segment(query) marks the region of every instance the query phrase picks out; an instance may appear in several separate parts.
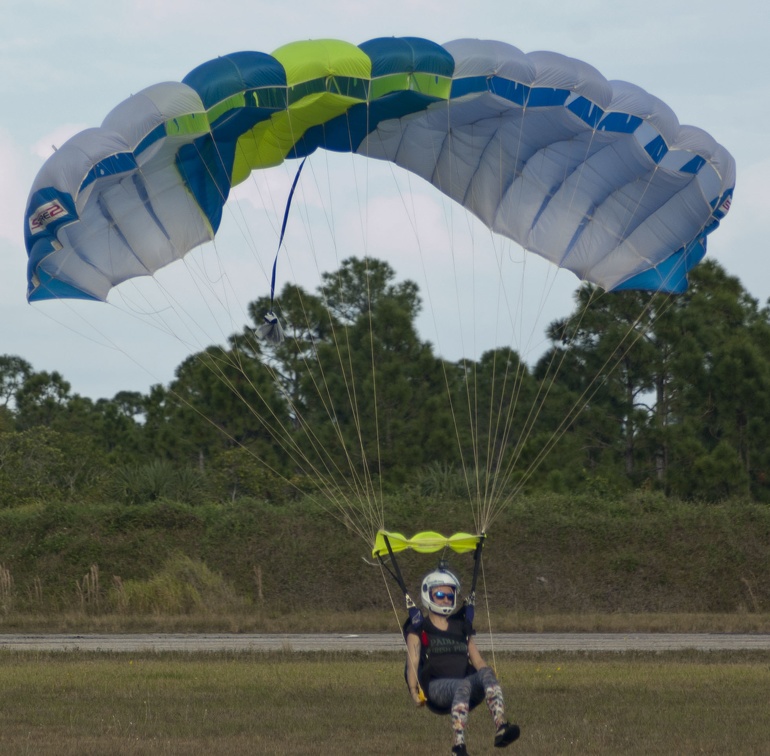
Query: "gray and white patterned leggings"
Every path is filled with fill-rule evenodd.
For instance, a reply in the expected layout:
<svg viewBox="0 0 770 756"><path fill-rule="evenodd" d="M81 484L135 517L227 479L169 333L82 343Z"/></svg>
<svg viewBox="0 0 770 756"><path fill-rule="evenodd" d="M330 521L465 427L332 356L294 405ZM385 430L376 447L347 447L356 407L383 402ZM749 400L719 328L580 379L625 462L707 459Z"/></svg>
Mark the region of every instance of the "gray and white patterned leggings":
<svg viewBox="0 0 770 756"><path fill-rule="evenodd" d="M495 728L499 729L506 721L503 694L492 667L485 667L467 677L457 679L443 678L430 681L428 693L429 700L438 707L450 709L455 745L465 744L465 732L469 710L485 700L494 721Z"/></svg>

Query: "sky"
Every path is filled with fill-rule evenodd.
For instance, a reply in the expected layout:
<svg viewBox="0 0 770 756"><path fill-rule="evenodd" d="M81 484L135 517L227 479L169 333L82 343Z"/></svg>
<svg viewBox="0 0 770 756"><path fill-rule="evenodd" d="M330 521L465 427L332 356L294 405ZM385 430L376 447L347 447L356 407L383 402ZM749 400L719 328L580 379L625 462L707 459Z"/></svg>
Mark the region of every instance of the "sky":
<svg viewBox="0 0 770 756"><path fill-rule="evenodd" d="M770 214L770 50L765 39L770 28L770 6L763 0L701 1L515 0L395 0L377 5L359 0L273 2L239 0L0 0L0 353L24 357L36 371L59 371L78 395L109 398L123 390L147 392L154 383L167 384L184 358L238 330L248 321L245 304L267 293L283 208L295 165L284 166L237 188L215 244L166 269L153 280L119 288L108 303L26 302L26 254L23 241L23 214L34 177L54 148L85 127L97 126L120 101L155 82L178 81L203 61L238 50L272 51L289 41L334 37L357 44L378 36L421 36L440 43L464 37L503 40L525 51L552 50L589 62L608 78L632 81L672 106L680 121L704 128L736 157L737 179L733 205L721 228L709 237L708 255L721 263L761 304L770 298L770 276L765 227ZM362 252L389 259L399 276L417 281L425 305L418 324L422 335L445 357L476 356L481 349L510 340L527 358L536 359L548 320L568 314L577 281L492 238L418 181L393 174L389 167L347 156L314 155L303 173L279 265L278 285L293 279L312 291L321 271L331 271L342 258ZM498 272L501 259L508 270L527 270L528 279L501 289ZM510 312L528 313L512 326Z"/></svg>

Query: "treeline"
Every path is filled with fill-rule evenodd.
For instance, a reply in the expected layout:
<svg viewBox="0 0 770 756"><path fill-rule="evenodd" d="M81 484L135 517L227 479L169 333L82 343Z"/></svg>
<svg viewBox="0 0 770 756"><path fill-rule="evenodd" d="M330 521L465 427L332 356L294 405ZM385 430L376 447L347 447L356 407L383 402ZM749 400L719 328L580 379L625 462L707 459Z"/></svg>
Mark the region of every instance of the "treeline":
<svg viewBox="0 0 770 756"><path fill-rule="evenodd" d="M622 492L645 487L677 498L715 501L735 496L770 501L770 314L713 260L693 270L689 292L673 297L632 292L607 294L587 285L577 291L574 314L548 327L549 348L535 365L526 365L513 349L495 349L477 360L445 361L418 335L415 324L421 303L417 285L398 281L387 262L351 258L326 275L316 293L286 286L277 311L288 338L276 345L256 335L269 302L260 299L250 305L251 322L227 342L185 359L169 386L156 385L146 394L127 391L96 401L77 395L59 372L38 372L22 356L0 356L0 506L9 507L33 501L112 501L131 505L165 498L190 503L254 497L278 503L311 490L328 491L343 484L355 492L414 486L427 494L483 491Z"/></svg>

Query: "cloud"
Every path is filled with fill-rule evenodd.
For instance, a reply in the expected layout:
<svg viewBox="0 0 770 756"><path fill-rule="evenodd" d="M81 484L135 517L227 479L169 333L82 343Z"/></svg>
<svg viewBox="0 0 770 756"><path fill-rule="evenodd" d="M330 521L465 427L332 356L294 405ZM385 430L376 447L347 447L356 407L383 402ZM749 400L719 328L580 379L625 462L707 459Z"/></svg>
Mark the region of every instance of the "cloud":
<svg viewBox="0 0 770 756"><path fill-rule="evenodd" d="M717 231L708 238L708 255L718 260L730 274L737 276L751 293L761 301L768 299L767 260L770 253L770 245L767 241L767 219L770 215L770 159L765 159L740 168L733 202L730 211Z"/></svg>
<svg viewBox="0 0 770 756"><path fill-rule="evenodd" d="M88 125L82 124L62 124L42 137L31 145L31 153L45 161L53 154L54 150L59 148L69 139L76 134L85 129Z"/></svg>
<svg viewBox="0 0 770 756"><path fill-rule="evenodd" d="M0 164L3 168L0 172L0 238L7 240L16 245L23 245L22 236L22 221L27 192L26 179L23 162L20 156L20 148L13 138L4 130L0 128Z"/></svg>

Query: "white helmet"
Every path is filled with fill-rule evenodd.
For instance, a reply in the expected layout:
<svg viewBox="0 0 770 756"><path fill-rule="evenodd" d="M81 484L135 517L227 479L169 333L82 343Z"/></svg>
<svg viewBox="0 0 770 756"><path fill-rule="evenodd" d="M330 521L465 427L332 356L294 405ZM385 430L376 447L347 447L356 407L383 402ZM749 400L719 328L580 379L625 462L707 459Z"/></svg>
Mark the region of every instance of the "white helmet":
<svg viewBox="0 0 770 756"><path fill-rule="evenodd" d="M422 582L421 591L421 598L423 606L430 611L445 616L451 615L454 611L457 603L457 595L460 590L460 581L453 573L445 569L439 568L425 576ZM440 605L433 602L432 595L432 590L439 586L452 586L454 589L454 596L451 605Z"/></svg>

